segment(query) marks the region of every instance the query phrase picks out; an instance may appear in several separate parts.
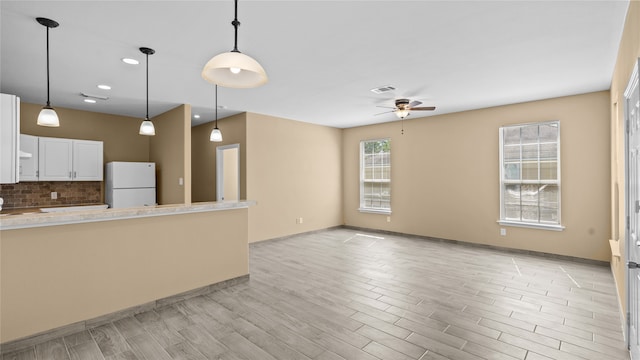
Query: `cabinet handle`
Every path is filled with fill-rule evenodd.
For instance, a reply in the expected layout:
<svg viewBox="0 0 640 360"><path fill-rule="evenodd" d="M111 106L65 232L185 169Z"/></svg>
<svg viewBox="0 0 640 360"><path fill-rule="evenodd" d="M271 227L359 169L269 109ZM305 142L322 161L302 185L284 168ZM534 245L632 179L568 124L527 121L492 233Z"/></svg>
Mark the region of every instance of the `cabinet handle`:
<svg viewBox="0 0 640 360"><path fill-rule="evenodd" d="M77 173L75 170L73 173L73 178L77 178Z"/></svg>
<svg viewBox="0 0 640 360"><path fill-rule="evenodd" d="M72 173L70 170L69 174L69 178L72 178Z"/></svg>

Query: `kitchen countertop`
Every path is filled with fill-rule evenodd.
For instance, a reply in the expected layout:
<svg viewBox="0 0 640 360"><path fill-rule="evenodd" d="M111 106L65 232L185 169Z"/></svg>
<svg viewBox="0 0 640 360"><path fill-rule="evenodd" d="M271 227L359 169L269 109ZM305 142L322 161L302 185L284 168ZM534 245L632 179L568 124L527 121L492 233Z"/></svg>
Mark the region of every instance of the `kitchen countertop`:
<svg viewBox="0 0 640 360"><path fill-rule="evenodd" d="M3 209L0 215L0 230L8 230L37 227L73 224L80 223L116 220L120 220L134 218L163 216L203 212L218 211L242 208L247 208L256 204L256 202L251 200L243 200L239 201L207 202L187 204L159 205L133 208L86 210L46 213L40 212L38 208L12 209Z"/></svg>
<svg viewBox="0 0 640 360"><path fill-rule="evenodd" d="M3 208L0 212L0 216L9 215L20 214L37 213L41 213L40 208L37 208L32 207L28 208L15 208L9 209Z"/></svg>
<svg viewBox="0 0 640 360"><path fill-rule="evenodd" d="M99 204L68 204L56 206L45 206L35 207L13 208L9 208L3 207L0 213L0 217L4 215L32 214L35 213L45 213L41 209L57 208L74 207L89 206L95 206L106 205L98 203Z"/></svg>

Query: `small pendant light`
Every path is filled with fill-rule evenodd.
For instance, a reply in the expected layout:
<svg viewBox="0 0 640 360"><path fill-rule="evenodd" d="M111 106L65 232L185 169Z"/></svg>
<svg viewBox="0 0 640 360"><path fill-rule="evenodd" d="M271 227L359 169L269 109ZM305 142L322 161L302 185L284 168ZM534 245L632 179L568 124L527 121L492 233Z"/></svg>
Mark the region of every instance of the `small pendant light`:
<svg viewBox="0 0 640 360"><path fill-rule="evenodd" d="M152 48L142 47L138 49L146 55L146 113L145 120L141 124L139 131L140 136L141 135L151 136L155 135L155 128L153 124L149 119L149 72L148 59L149 55L153 55L155 52Z"/></svg>
<svg viewBox="0 0 640 360"><path fill-rule="evenodd" d="M49 28L55 28L59 26L59 23L53 20L46 18L39 17L36 18L37 22L46 27L46 46L47 62L46 60L47 68L47 100L46 104L42 109L39 114L37 120L37 125L51 127L60 127L59 119L57 114L53 108L50 103L50 87L49 64Z"/></svg>
<svg viewBox="0 0 640 360"><path fill-rule="evenodd" d="M215 85L215 126L210 135L210 141L213 142L222 142L222 139L223 140L221 131L218 128L218 114L217 95L217 91L218 85Z"/></svg>
<svg viewBox="0 0 640 360"><path fill-rule="evenodd" d="M263 67L253 58L240 52L237 47L238 29L240 23L237 18L238 0L235 0L235 17L231 24L234 26L235 34L234 47L232 51L219 54L208 61L201 74L204 79L211 83L226 87L237 88L252 88L260 86L264 84L268 81L267 75Z"/></svg>

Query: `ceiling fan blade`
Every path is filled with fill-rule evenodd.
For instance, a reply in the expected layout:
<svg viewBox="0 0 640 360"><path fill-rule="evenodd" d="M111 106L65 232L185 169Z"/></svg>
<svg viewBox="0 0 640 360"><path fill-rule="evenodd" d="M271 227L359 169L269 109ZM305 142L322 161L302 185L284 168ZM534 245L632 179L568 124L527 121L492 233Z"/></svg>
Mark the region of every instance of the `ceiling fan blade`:
<svg viewBox="0 0 640 360"><path fill-rule="evenodd" d="M412 110L425 111L431 111L436 109L435 105L430 107L413 107L408 110L414 111Z"/></svg>
<svg viewBox="0 0 640 360"><path fill-rule="evenodd" d="M376 116L388 113L392 113L396 110L391 110L393 111L387 111L380 113L374 114L374 116Z"/></svg>
<svg viewBox="0 0 640 360"><path fill-rule="evenodd" d="M415 100L411 102L410 102L408 106L411 108L414 108L419 105L423 103L420 101Z"/></svg>

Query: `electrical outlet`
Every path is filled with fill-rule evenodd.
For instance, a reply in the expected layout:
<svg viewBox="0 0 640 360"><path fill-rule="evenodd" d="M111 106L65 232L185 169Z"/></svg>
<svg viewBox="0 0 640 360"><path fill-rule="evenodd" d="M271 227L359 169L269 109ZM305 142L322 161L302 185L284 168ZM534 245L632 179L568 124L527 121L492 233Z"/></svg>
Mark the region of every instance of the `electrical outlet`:
<svg viewBox="0 0 640 360"><path fill-rule="evenodd" d="M51 192L51 198L52 200L56 200L58 197L58 193L56 192Z"/></svg>
<svg viewBox="0 0 640 360"><path fill-rule="evenodd" d="M303 219L301 216L299 219L299 223L302 224L303 223Z"/></svg>
<svg viewBox="0 0 640 360"><path fill-rule="evenodd" d="M391 217L389 216L387 216L387 222L391 222Z"/></svg>
<svg viewBox="0 0 640 360"><path fill-rule="evenodd" d="M500 235L502 236L506 236L507 233L506 228L500 228Z"/></svg>
<svg viewBox="0 0 640 360"><path fill-rule="evenodd" d="M179 177L179 181L178 182L180 186L184 185L184 181L183 177Z"/></svg>

